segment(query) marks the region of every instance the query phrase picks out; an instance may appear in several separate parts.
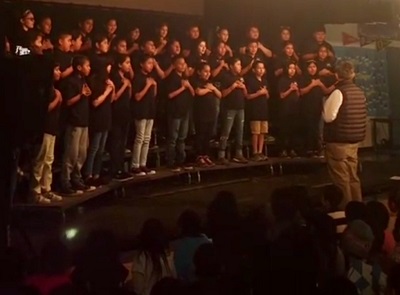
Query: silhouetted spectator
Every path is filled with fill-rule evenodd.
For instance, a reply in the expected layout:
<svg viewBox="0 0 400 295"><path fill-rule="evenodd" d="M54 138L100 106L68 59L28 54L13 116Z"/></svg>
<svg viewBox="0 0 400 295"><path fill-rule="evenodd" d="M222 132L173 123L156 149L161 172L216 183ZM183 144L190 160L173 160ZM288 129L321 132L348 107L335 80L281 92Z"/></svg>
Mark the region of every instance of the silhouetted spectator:
<svg viewBox="0 0 400 295"><path fill-rule="evenodd" d="M366 221L367 217L367 213L366 206L364 203L356 201L352 201L347 204L347 205L345 209L345 213L348 226L352 221L357 220L361 220Z"/></svg>
<svg viewBox="0 0 400 295"><path fill-rule="evenodd" d="M386 207L383 203L376 201L372 201L366 204L367 212L367 221L374 233L375 238L373 247L374 251L381 252L388 256L392 254L394 250L396 242L395 241L392 232L388 230L389 222L390 218L388 209Z"/></svg>
<svg viewBox="0 0 400 295"><path fill-rule="evenodd" d="M66 246L58 238L47 242L44 246L41 252L40 263L40 269L38 273L29 277L25 281L26 285L30 286L38 290L41 295L50 295L56 289L72 285L68 272L70 265L69 252Z"/></svg>
<svg viewBox="0 0 400 295"><path fill-rule="evenodd" d="M180 238L172 242L172 247L174 254L175 267L179 278L185 281L193 281L194 277L194 271L193 258L195 253L200 246L205 243L211 243L211 241L203 232L202 234L201 220L200 216L193 210L187 210L181 214L178 221L178 225L181 231Z"/></svg>
<svg viewBox="0 0 400 295"><path fill-rule="evenodd" d="M139 238L139 250L134 255L132 267L132 279L129 285L137 295L149 295L153 287L157 282L166 277L176 277L176 273L174 263L173 253L169 251L169 245L167 235L163 226L159 220L155 219L148 219L143 226Z"/></svg>
<svg viewBox="0 0 400 295"><path fill-rule="evenodd" d="M120 294L122 286L128 274L128 270L123 266L119 259L119 251L115 236L112 232L105 230L97 230L90 234L85 244L80 258L72 275L73 282L82 289L90 294L103 295L109 295Z"/></svg>
<svg viewBox="0 0 400 295"><path fill-rule="evenodd" d="M163 278L154 285L151 291L150 295L185 295L185 287L181 281L177 279L173 278Z"/></svg>
<svg viewBox="0 0 400 295"><path fill-rule="evenodd" d="M328 185L323 188L323 196L327 214L334 219L336 227L336 232L339 236L345 230L346 226L346 216L345 211L339 209L341 203L343 199L343 192L337 186L333 185Z"/></svg>
<svg viewBox="0 0 400 295"><path fill-rule="evenodd" d="M357 289L355 285L349 280L345 277L334 277L327 281L320 289L319 294L322 295L357 295L359 294Z"/></svg>

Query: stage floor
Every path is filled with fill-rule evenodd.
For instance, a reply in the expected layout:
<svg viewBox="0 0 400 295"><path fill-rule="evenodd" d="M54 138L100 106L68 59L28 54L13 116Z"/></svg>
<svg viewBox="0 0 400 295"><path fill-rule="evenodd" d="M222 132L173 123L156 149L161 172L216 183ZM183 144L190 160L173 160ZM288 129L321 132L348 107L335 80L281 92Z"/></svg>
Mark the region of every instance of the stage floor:
<svg viewBox="0 0 400 295"><path fill-rule="evenodd" d="M177 233L175 224L181 212L188 208L194 209L204 216L208 204L219 190L229 190L236 193L241 212L245 212L251 209L263 206L268 210L269 198L272 191L278 187L295 184L306 185L312 191L325 184L330 183L324 162L315 161L305 164L300 162L283 166L283 176L270 176L269 165L238 166L233 169L215 170L202 174L202 182L198 183L194 176L189 186L185 174L163 177L159 176L159 180L150 180L131 183L125 187L125 197L117 197L110 191L99 196L77 204L62 205L58 208L23 206L17 207L16 215L17 223L28 235L35 247L50 234L60 229L69 233L75 233L68 243L73 248L79 246L91 230L100 228L113 230L117 236L123 249L128 250L132 248L142 225L145 220L152 217L159 218L167 227L172 237ZM392 176L400 173L400 157L393 157L364 155L362 159L362 170L360 174L365 194L368 198L385 198L385 193L389 187L397 184L388 180ZM18 231L14 231L14 243L24 243ZM60 218L61 210L64 215ZM278 172L279 167L274 169Z"/></svg>

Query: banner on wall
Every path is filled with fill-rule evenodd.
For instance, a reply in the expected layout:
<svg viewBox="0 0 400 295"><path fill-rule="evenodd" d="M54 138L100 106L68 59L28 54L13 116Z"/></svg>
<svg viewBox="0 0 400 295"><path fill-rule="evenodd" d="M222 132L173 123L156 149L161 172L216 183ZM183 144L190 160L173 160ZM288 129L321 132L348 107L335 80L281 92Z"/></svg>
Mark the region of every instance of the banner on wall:
<svg viewBox="0 0 400 295"><path fill-rule="evenodd" d="M377 51L381 51L388 47L391 43L393 41L385 39L384 39L380 39L376 41L376 49Z"/></svg>
<svg viewBox="0 0 400 295"><path fill-rule="evenodd" d="M344 32L342 32L342 41L344 46L346 46L351 44L358 43L360 42L359 38L356 37L348 33Z"/></svg>

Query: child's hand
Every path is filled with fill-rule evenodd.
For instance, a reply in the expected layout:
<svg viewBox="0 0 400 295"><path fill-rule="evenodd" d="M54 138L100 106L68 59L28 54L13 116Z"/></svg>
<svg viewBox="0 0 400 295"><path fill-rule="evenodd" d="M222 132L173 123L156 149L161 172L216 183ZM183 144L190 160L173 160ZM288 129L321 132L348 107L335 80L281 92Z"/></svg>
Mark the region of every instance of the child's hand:
<svg viewBox="0 0 400 295"><path fill-rule="evenodd" d="M87 97L91 95L92 94L91 90L86 83L83 85L82 91L82 95L86 96Z"/></svg>

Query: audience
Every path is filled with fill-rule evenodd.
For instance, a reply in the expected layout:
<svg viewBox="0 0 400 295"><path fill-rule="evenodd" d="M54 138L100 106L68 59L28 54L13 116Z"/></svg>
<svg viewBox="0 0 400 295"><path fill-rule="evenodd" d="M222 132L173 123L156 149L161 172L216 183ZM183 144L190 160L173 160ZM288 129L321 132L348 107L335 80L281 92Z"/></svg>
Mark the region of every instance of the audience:
<svg viewBox="0 0 400 295"><path fill-rule="evenodd" d="M340 200L340 194L335 195L335 187L324 188L325 211L311 202L312 197L303 185L277 188L271 195L272 220L268 218L264 206L252 208L243 216L239 210L236 196L230 191L220 191L208 207L206 223L207 232L212 239L208 238L202 230L202 219L195 211L187 209L178 217L179 237L172 241L160 220L152 218L145 222L138 237L138 243L132 258L131 275L121 262L118 244L112 232L104 230L96 230L90 233L75 262L71 264L71 253L59 239L52 239L45 243L40 256L40 262L36 271L27 273L27 262L16 249L9 249L5 255L0 257L0 294L75 295L112 295L116 294L153 295L248 295L276 294L283 295L304 294L327 295L339 295L400 294L399 282L399 242L391 253L384 247L388 221L388 209L381 203L373 201L366 204L351 202L345 207L347 226L342 235L338 236L334 219L325 212L333 211ZM398 217L393 234L394 240L398 242L400 221Z"/></svg>
<svg viewBox="0 0 400 295"><path fill-rule="evenodd" d="M201 220L200 216L193 210L185 210L178 219L178 225L180 229L180 238L172 242L172 248L174 252L175 266L178 278L184 281L193 281L194 277L195 277L194 272L193 258L197 250L202 244L211 243L211 241L203 232L202 234Z"/></svg>
<svg viewBox="0 0 400 295"><path fill-rule="evenodd" d="M161 222L156 219L148 219L143 226L139 238L140 243L137 251L134 256L132 266L132 280L128 283L131 289L132 288L136 295L149 295L154 285L163 278L168 277L176 278L176 274L173 257L173 253L169 251L167 235Z"/></svg>

